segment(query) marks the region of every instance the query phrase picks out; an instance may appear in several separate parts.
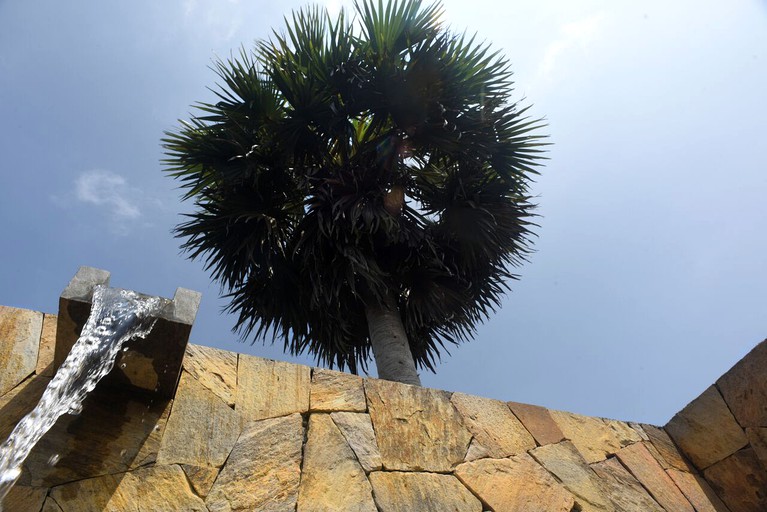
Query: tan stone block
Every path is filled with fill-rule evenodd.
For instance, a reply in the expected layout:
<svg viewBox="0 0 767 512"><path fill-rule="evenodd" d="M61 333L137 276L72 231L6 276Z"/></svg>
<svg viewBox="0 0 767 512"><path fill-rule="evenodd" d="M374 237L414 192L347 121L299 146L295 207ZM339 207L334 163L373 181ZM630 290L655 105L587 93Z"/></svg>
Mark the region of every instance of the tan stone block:
<svg viewBox="0 0 767 512"><path fill-rule="evenodd" d="M271 360L240 354L238 366L238 377L235 409L244 425L252 421L308 411L310 394L310 367Z"/></svg>
<svg viewBox="0 0 767 512"><path fill-rule="evenodd" d="M730 512L726 506L718 497L714 491L706 481L701 477L697 475L671 468L666 471L672 479L695 509L698 512Z"/></svg>
<svg viewBox="0 0 767 512"><path fill-rule="evenodd" d="M526 451L536 446L535 440L504 402L460 393L454 393L450 400L462 416L464 424L468 429L493 458L500 458Z"/></svg>
<svg viewBox="0 0 767 512"><path fill-rule="evenodd" d="M35 371L37 364L39 345L42 330L43 314L35 311L0 306L0 398L23 381Z"/></svg>
<svg viewBox="0 0 767 512"><path fill-rule="evenodd" d="M739 423L741 427L767 427L767 378L765 373L767 366L767 340L764 340L719 379L716 384L730 409Z"/></svg>
<svg viewBox="0 0 767 512"><path fill-rule="evenodd" d="M603 460L608 456L614 454L622 448L631 444L641 441L639 434L624 422L580 415L568 412L551 410L549 413L566 438L570 440L589 464Z"/></svg>
<svg viewBox="0 0 767 512"><path fill-rule="evenodd" d="M364 413L342 412L335 412L330 415L356 456L364 470L368 472L381 469L382 465L381 455L376 442L375 435L369 415Z"/></svg>
<svg viewBox="0 0 767 512"><path fill-rule="evenodd" d="M625 468L615 456L591 465L591 467L600 478L602 482L602 487L620 512L664 512L663 508L650 496L642 485Z"/></svg>
<svg viewBox="0 0 767 512"><path fill-rule="evenodd" d="M747 437L754 452L763 467L767 468L767 428L752 428L750 427L745 429Z"/></svg>
<svg viewBox="0 0 767 512"><path fill-rule="evenodd" d="M767 471L760 465L752 447L741 450L704 470L704 477L732 512L764 512L767 508Z"/></svg>
<svg viewBox="0 0 767 512"><path fill-rule="evenodd" d="M205 502L210 512L224 512L257 510L261 512L294 512L296 507L301 471L301 454L304 435L303 422L299 413L287 416L251 422L242 433L209 493Z"/></svg>
<svg viewBox="0 0 767 512"><path fill-rule="evenodd" d="M384 468L392 470L447 472L463 460L468 448L471 436L462 423L459 415L450 401L450 396L447 392L375 379L364 380L369 410Z"/></svg>
<svg viewBox="0 0 767 512"><path fill-rule="evenodd" d="M149 435L141 445L138 452L129 465L129 469L133 469L150 464L155 464L158 454L172 407L172 401L165 402L161 401L165 406L151 431ZM146 423L147 417L142 418Z"/></svg>
<svg viewBox="0 0 767 512"><path fill-rule="evenodd" d="M38 402L51 379L48 377L35 375L28 378L0 398L0 440L4 441L19 421L27 414L31 411Z"/></svg>
<svg viewBox="0 0 767 512"><path fill-rule="evenodd" d="M63 512L57 503L51 498L47 497L44 502L42 510L39 512Z"/></svg>
<svg viewBox="0 0 767 512"><path fill-rule="evenodd" d="M184 369L228 405L233 406L235 402L235 398L237 383L237 374L238 354L236 353L188 343L183 362Z"/></svg>
<svg viewBox="0 0 767 512"><path fill-rule="evenodd" d="M503 459L483 459L462 464L456 468L455 475L477 496L495 511L556 512L571 512L575 504L574 496L568 491L548 472L527 454L520 454Z"/></svg>
<svg viewBox="0 0 767 512"><path fill-rule="evenodd" d="M219 473L219 469L212 467L204 467L182 464L181 466L187 477L195 493L204 499L208 494Z"/></svg>
<svg viewBox="0 0 767 512"><path fill-rule="evenodd" d="M54 375L53 365L56 339L57 315L48 314L44 314L40 341L39 345L38 356L35 372L36 374L51 377Z"/></svg>
<svg viewBox="0 0 767 512"><path fill-rule="evenodd" d="M482 503L452 475L427 473L383 472L372 472L370 476L370 481L373 487L376 503L380 512L461 512L482 512Z"/></svg>
<svg viewBox="0 0 767 512"><path fill-rule="evenodd" d="M655 448L660 456L659 461L665 469L675 468L676 469L689 472L694 471L693 467L687 460L666 432L661 428L647 424L643 424L642 428L647 435L651 445Z"/></svg>
<svg viewBox="0 0 767 512"><path fill-rule="evenodd" d="M506 403L512 411L532 435L539 445L554 444L566 439L564 434L549 413L548 409L538 406L513 402Z"/></svg>
<svg viewBox="0 0 767 512"><path fill-rule="evenodd" d="M321 512L335 510L366 512L377 512L372 495L372 489L363 469L342 434L328 414L312 414L309 421L307 441L305 443L297 512Z"/></svg>
<svg viewBox="0 0 767 512"><path fill-rule="evenodd" d="M488 450L483 447L474 437L472 439L463 462L468 462L479 459L484 458L489 458L490 456Z"/></svg>
<svg viewBox="0 0 767 512"><path fill-rule="evenodd" d="M120 473L152 459L157 450L159 433L155 431L170 406L169 402L140 394L108 388L96 387L84 401L82 411L78 416L63 415L32 450L24 465L32 476L31 483L36 486L51 486L102 475ZM56 466L49 466L49 460L54 455L59 456Z"/></svg>
<svg viewBox="0 0 767 512"><path fill-rule="evenodd" d="M323 369L315 368L312 374L310 401L310 410L331 412L336 411L365 412L367 408L363 386L362 378L355 375Z"/></svg>
<svg viewBox="0 0 767 512"><path fill-rule="evenodd" d="M2 510L10 512L39 512L43 506L48 490L47 488L31 487L23 486L18 484L11 488L5 498L0 503Z"/></svg>
<svg viewBox="0 0 767 512"><path fill-rule="evenodd" d="M530 454L546 469L558 478L567 489L576 496L576 500L584 512L595 511L609 511L614 512L615 508L607 497L600 480L571 442L564 441L557 444L550 444L531 450Z"/></svg>
<svg viewBox="0 0 767 512"><path fill-rule="evenodd" d="M636 443L620 450L616 455L624 465L649 492L658 503L667 510L677 512L694 512L693 508L678 488L643 443Z"/></svg>
<svg viewBox="0 0 767 512"><path fill-rule="evenodd" d="M698 469L704 469L730 455L746 445L748 441L744 431L737 422L716 387L711 386L673 417L664 428L676 444Z"/></svg>
<svg viewBox="0 0 767 512"><path fill-rule="evenodd" d="M96 511L103 512L120 512L144 510L199 512L207 512L203 501L193 493L181 468L175 464L171 466L156 466L138 469L130 472L103 476L74 482L53 488L50 495L64 512Z"/></svg>
<svg viewBox="0 0 767 512"><path fill-rule="evenodd" d="M240 423L237 414L223 401L200 383L186 371L182 372L170 417L168 421L157 458L158 464L170 464L177 463L198 466L220 467L226 460L240 433Z"/></svg>

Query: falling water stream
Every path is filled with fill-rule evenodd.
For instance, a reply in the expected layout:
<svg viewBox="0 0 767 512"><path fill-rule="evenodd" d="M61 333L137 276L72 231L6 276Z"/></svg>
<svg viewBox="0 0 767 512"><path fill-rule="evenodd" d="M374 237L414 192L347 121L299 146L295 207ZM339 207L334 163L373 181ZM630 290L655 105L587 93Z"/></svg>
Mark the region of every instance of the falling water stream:
<svg viewBox="0 0 767 512"><path fill-rule="evenodd" d="M113 369L117 355L126 341L135 337L143 338L151 331L158 313L169 301L158 297L144 297L134 292L101 286L95 286L91 312L79 338L47 387L36 407L18 423L8 438L0 447L0 512L4 497L20 476L22 465L35 445L62 414L80 414L83 400L103 377Z"/></svg>

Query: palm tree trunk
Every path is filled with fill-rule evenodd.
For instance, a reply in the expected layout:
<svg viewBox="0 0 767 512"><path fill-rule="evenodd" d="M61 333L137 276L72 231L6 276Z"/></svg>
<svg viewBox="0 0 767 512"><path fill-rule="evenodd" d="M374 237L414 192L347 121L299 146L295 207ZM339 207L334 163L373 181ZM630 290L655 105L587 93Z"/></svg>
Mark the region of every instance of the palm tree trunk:
<svg viewBox="0 0 767 512"><path fill-rule="evenodd" d="M391 292L387 292L381 305L375 298L369 295L365 303L365 308L370 338L379 378L414 385L420 386L421 382L416 370L415 364L395 298Z"/></svg>

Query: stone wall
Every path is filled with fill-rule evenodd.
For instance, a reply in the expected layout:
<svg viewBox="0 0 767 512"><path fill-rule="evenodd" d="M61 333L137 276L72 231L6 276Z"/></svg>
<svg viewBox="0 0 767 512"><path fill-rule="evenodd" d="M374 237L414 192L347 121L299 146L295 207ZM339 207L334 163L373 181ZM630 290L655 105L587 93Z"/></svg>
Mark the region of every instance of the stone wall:
<svg viewBox="0 0 767 512"><path fill-rule="evenodd" d="M761 343L709 388L672 418L665 429L690 460L733 511L767 511L767 415L767 339Z"/></svg>
<svg viewBox="0 0 767 512"><path fill-rule="evenodd" d="M172 400L101 386L88 398L80 415L63 417L30 454L21 479L4 502L6 512L135 511L366 511L377 512L421 511L570 512L576 511L677 512L747 512L759 510L721 493L731 506L726 506L662 428L578 415L534 406L399 384L191 345L187 349L178 388ZM56 316L0 306L0 436L3 440L22 416L33 407L51 377ZM737 464L765 445L752 441L744 456L738 455ZM704 467L704 474L724 490L709 472L728 457ZM763 431L749 432L745 435L763 441ZM686 449L695 464L698 452Z"/></svg>

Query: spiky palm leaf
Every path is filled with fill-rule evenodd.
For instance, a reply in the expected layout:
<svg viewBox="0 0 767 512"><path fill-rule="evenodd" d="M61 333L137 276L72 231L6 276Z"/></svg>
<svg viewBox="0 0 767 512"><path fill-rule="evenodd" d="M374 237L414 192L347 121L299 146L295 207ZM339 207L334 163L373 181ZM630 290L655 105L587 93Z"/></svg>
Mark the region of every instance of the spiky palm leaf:
<svg viewBox="0 0 767 512"><path fill-rule="evenodd" d="M216 64L215 70L222 81L216 103L198 104L198 115L164 138L169 174L178 179L197 209L176 230L191 258L200 258L231 299L229 310L238 315L237 327L245 336L281 338L291 353L311 352L323 363L356 371L364 369L371 351L362 296L380 297L394 289L416 364L433 370L444 345L466 340L497 305L512 276L509 269L523 261L528 252L532 211L528 189L545 144L535 131L542 125L510 100L511 82L508 62L502 55L464 35L450 33L440 22L442 6L413 1L355 3L356 19L350 23L343 11L335 20L318 7L299 11L287 22L286 31L256 45L254 51Z"/></svg>

